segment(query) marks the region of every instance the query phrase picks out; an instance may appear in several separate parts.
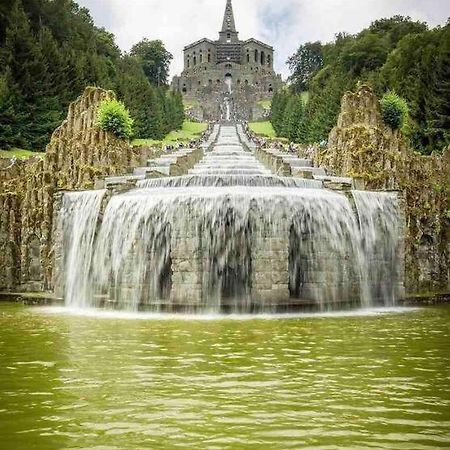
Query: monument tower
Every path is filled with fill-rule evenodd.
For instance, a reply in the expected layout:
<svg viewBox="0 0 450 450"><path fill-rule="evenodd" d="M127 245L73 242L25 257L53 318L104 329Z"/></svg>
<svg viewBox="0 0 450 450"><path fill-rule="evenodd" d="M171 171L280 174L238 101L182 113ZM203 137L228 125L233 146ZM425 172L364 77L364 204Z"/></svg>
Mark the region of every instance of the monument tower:
<svg viewBox="0 0 450 450"><path fill-rule="evenodd" d="M233 105L233 116L237 119L247 120L256 119L263 113L263 109L257 105L260 100L270 99L275 91L281 86L281 76L276 74L273 68L274 50L272 46L252 38L243 41L239 39L231 0L227 0L221 29L218 40L204 38L184 47L184 69L180 76L175 76L173 80L173 88L182 92L188 104L192 105L190 113L198 119L203 120L215 120L224 119L224 107L226 103Z"/></svg>

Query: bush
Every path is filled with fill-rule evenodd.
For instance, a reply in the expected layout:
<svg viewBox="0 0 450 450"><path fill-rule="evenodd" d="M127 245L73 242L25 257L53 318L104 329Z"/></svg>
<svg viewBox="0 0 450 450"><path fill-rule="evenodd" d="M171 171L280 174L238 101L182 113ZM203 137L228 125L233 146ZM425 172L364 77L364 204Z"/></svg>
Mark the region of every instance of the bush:
<svg viewBox="0 0 450 450"><path fill-rule="evenodd" d="M399 96L394 92L387 92L383 97L380 102L381 106L382 116L385 124L389 126L394 130L403 128L402 127L406 124L409 113L409 109L407 103L403 98Z"/></svg>
<svg viewBox="0 0 450 450"><path fill-rule="evenodd" d="M133 131L133 120L130 116L130 113L122 102L115 100L103 100L98 108L97 122L102 130L111 132L119 138L131 138Z"/></svg>

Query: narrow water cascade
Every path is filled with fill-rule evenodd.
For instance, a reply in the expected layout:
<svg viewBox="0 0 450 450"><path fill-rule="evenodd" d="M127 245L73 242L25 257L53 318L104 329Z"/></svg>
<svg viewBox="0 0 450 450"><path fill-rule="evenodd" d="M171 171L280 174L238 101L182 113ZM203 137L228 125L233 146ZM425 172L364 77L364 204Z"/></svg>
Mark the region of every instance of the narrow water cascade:
<svg viewBox="0 0 450 450"><path fill-rule="evenodd" d="M394 193L381 193L361 191L352 191L358 213L361 238L361 244L364 256L361 261L362 276L366 281L368 293L373 303L379 303L385 305L394 305L399 293L403 270L402 259L401 238L402 233L399 212L398 196Z"/></svg>
<svg viewBox="0 0 450 450"><path fill-rule="evenodd" d="M235 126L221 126L215 146L185 176L141 180L135 189L111 196L98 227L97 219L103 194L98 192L65 195L63 209L65 235L64 246L70 245L66 277L66 303L71 306L94 307L104 306L130 310L197 312L274 312L295 307L313 307L321 310L338 309L347 304L355 306L392 305L401 286L400 217L396 193L353 192L353 196L323 188L322 181L275 175L242 146ZM75 240L68 238L74 226L78 233Z"/></svg>
<svg viewBox="0 0 450 450"><path fill-rule="evenodd" d="M91 264L94 252L94 243L102 200L105 194L105 190L64 193L59 218L62 224L63 265L65 301L68 306L85 307L90 305Z"/></svg>

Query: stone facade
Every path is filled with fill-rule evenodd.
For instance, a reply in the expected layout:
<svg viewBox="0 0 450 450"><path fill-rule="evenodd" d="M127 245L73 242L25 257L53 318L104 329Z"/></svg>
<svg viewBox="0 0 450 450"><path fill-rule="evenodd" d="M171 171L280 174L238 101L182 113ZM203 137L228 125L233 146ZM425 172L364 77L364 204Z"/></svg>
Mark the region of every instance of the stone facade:
<svg viewBox="0 0 450 450"><path fill-rule="evenodd" d="M349 92L344 95L340 114L337 125L331 132L327 149L301 152L302 156L313 156L315 165L326 167L337 175L353 177L363 181L367 189L383 189L403 191L406 216L406 241L405 256L406 264L405 285L408 293L433 292L450 289L450 176L450 149L442 155L423 156L413 151L409 146L399 131L393 131L384 125L381 116L378 98L368 86L361 86L355 93Z"/></svg>
<svg viewBox="0 0 450 450"><path fill-rule="evenodd" d="M219 39L215 41L205 38L189 45L184 48L184 69L181 75L174 77L172 85L174 89L182 92L187 102L197 106L193 110L195 116L202 120L209 119L220 119L221 115L220 105L222 104L224 95L231 91L236 95L232 96L235 113L238 118L249 119L260 114L257 102L263 99L271 98L274 91L281 86L281 77L275 73L273 68L274 50L271 46L252 38L245 41L239 40L235 24L231 0L227 0L222 29L219 34Z"/></svg>

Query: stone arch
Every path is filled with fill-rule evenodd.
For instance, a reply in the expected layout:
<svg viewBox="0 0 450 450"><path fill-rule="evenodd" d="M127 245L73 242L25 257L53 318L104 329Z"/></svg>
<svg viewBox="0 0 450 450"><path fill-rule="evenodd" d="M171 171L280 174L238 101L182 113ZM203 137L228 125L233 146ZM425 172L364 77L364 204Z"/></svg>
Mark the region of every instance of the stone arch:
<svg viewBox="0 0 450 450"><path fill-rule="evenodd" d="M257 64L258 62L258 51L256 48L254 51L254 60Z"/></svg>
<svg viewBox="0 0 450 450"><path fill-rule="evenodd" d="M247 53L246 57L247 63L250 63L250 52L247 48Z"/></svg>
<svg viewBox="0 0 450 450"><path fill-rule="evenodd" d="M269 53L267 56L267 66L269 66L270 68L271 64L271 56Z"/></svg>
<svg viewBox="0 0 450 450"><path fill-rule="evenodd" d="M261 51L260 58L261 65L265 65L265 60L266 62L265 56L265 52L263 51Z"/></svg>

